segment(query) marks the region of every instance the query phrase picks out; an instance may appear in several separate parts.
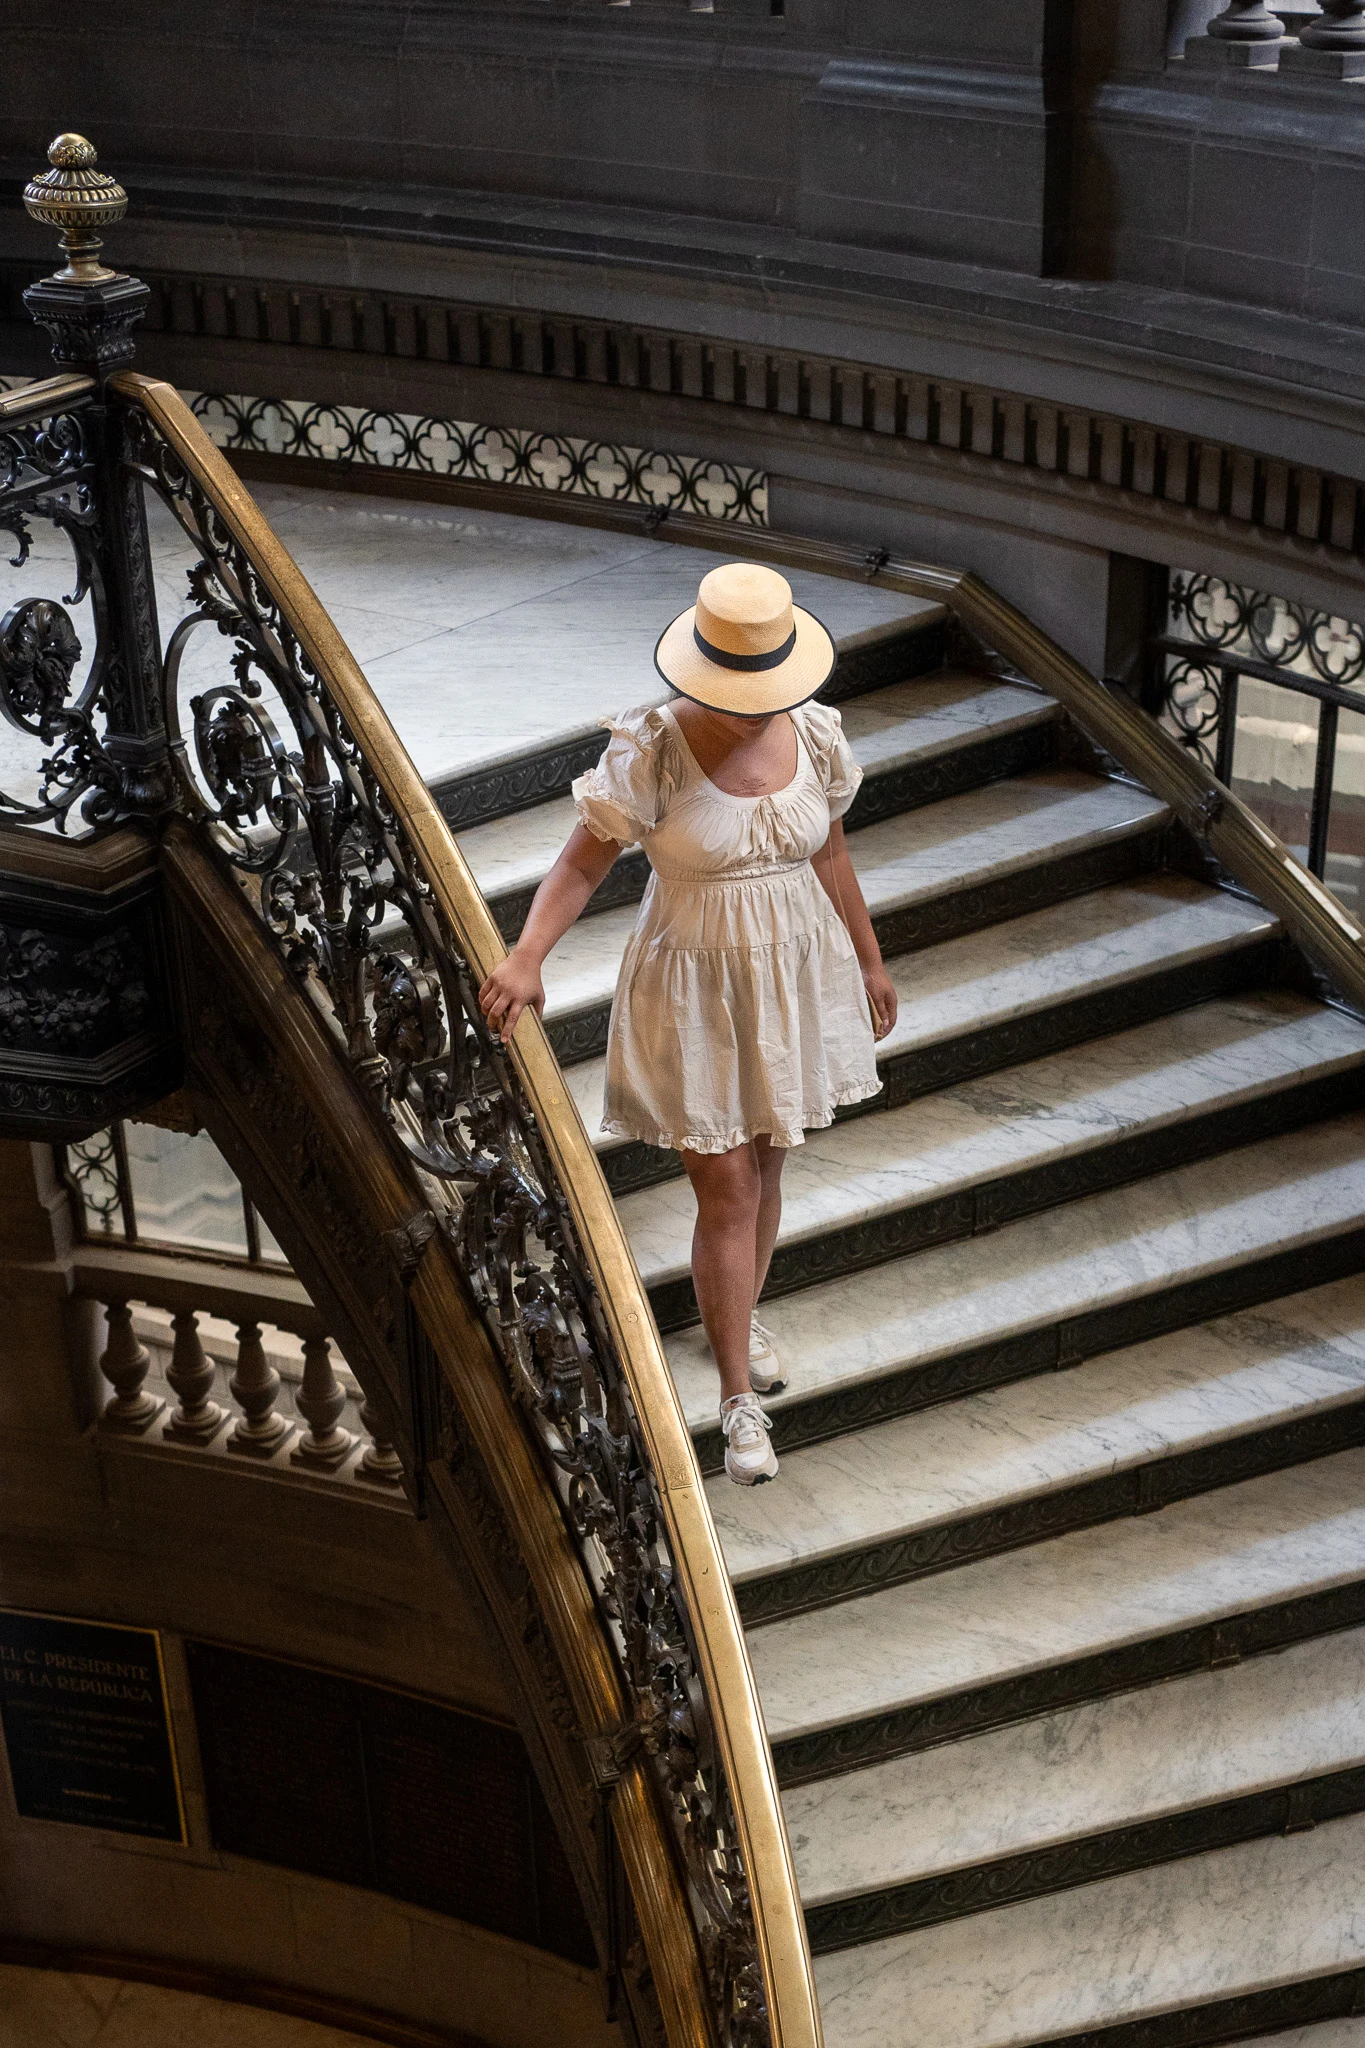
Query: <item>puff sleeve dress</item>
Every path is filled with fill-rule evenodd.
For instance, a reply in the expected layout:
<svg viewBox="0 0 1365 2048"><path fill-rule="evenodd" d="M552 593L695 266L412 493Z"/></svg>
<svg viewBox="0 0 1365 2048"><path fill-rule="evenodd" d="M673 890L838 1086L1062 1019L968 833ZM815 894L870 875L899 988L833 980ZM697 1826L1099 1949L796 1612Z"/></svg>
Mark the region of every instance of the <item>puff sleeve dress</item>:
<svg viewBox="0 0 1365 2048"><path fill-rule="evenodd" d="M800 1145L805 1130L830 1125L836 1109L879 1090L871 1016L853 943L810 863L862 781L836 709L812 701L789 713L797 734L797 768L792 782L776 793L751 798L722 791L703 774L668 706L627 711L611 722L609 746L597 766L572 784L581 822L598 838L643 846L652 872L622 962L610 1019L603 1130L661 1147L720 1154L764 1133L781 1148Z"/></svg>

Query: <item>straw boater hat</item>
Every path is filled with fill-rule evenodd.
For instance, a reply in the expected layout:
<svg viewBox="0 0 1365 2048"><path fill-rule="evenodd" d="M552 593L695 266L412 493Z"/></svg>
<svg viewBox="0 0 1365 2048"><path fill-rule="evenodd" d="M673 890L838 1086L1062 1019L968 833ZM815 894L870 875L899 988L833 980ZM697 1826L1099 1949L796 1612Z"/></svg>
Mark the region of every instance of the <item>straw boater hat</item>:
<svg viewBox="0 0 1365 2048"><path fill-rule="evenodd" d="M676 617L661 636L655 651L656 668L676 691L707 708L730 714L764 716L791 709L815 694L833 672L836 651L829 632L814 616L793 604L790 584L774 570L757 564L734 563L718 567L702 578L696 604Z"/></svg>

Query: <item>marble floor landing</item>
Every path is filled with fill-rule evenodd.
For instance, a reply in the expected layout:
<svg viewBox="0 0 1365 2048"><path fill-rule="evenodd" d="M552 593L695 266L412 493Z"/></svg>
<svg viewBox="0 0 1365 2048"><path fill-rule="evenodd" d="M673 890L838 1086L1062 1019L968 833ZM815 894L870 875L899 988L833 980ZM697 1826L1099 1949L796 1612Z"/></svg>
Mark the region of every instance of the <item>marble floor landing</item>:
<svg viewBox="0 0 1365 2048"><path fill-rule="evenodd" d="M660 701L668 692L653 667L653 648L667 621L695 598L699 577L731 555L550 519L289 485L257 484L253 495L348 642L426 780L438 780L597 726L622 708ZM796 572L790 578L798 601L824 619L836 639L847 639L939 608L865 583ZM19 571L0 550L0 616L23 596L56 597L71 587L71 551L59 533L35 520L33 554ZM162 640L190 608L185 579L195 552L155 500L149 510ZM214 681L230 680L226 644L210 628L192 637L180 674L182 703ZM9 732L0 748L0 786L32 802L42 746ZM70 608L83 644L94 644L89 602Z"/></svg>

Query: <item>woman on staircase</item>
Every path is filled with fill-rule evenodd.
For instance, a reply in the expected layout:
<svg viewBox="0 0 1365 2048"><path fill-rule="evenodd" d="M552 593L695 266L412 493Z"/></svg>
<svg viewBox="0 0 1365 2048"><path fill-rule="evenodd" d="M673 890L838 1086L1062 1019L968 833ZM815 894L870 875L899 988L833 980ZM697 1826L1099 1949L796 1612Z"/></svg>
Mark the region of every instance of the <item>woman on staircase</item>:
<svg viewBox="0 0 1365 2048"><path fill-rule="evenodd" d="M755 1312L779 1229L783 1161L808 1129L828 1127L836 1109L878 1092L874 1042L894 1025L897 1003L849 857L840 821L862 781L835 709L813 700L834 669L834 643L818 620L794 605L786 579L764 566L736 564L713 569L701 582L697 602L671 623L657 645L656 664L678 701L622 713L599 765L572 784L580 821L537 892L520 939L479 991L482 1010L508 1041L524 1008L543 1011L542 965L628 844L642 845L653 869L621 967L609 1028L604 1130L680 1153L698 1204L691 1263L697 1302L720 1374L727 1475L743 1485L775 1477L778 1468L759 1394L781 1390L788 1376Z"/></svg>

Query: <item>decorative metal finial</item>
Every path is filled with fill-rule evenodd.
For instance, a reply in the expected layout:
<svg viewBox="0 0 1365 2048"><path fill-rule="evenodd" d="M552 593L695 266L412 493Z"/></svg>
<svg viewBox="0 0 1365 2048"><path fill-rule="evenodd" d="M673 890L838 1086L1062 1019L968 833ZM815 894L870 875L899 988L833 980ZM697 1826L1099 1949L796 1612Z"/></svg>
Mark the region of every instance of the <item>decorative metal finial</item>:
<svg viewBox="0 0 1365 2048"><path fill-rule="evenodd" d="M26 210L32 219L61 230L60 244L68 262L50 281L87 285L105 283L122 275L100 264L96 256L103 244L97 230L123 220L129 202L125 191L114 178L95 169L97 154L89 140L75 133L63 133L50 144L47 155L53 168L33 178L25 187L23 197Z"/></svg>

